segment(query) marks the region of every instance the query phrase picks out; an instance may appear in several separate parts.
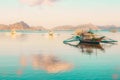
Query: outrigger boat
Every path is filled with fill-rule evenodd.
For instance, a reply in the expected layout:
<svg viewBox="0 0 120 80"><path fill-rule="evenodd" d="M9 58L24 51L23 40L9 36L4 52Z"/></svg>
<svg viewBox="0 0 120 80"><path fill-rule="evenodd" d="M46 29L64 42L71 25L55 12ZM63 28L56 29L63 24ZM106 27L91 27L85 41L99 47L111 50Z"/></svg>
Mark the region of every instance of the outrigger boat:
<svg viewBox="0 0 120 80"><path fill-rule="evenodd" d="M15 29L12 29L11 31L11 35L15 35L16 33Z"/></svg>
<svg viewBox="0 0 120 80"><path fill-rule="evenodd" d="M49 36L53 36L54 35L53 31L49 31Z"/></svg>
<svg viewBox="0 0 120 80"><path fill-rule="evenodd" d="M79 35L75 36L73 36L73 37L63 41L65 43L69 42L78 41L81 43L95 44L106 43L110 43L117 42L117 41L110 39L108 39L104 36L98 36L92 32L90 31L86 32L84 32Z"/></svg>
<svg viewBox="0 0 120 80"><path fill-rule="evenodd" d="M80 43L85 43L94 44L98 44L103 40L101 39L105 38L105 36L99 37L98 37L94 34L91 32L86 32L88 33L83 33L79 36L81 36L81 39L79 39L80 41Z"/></svg>

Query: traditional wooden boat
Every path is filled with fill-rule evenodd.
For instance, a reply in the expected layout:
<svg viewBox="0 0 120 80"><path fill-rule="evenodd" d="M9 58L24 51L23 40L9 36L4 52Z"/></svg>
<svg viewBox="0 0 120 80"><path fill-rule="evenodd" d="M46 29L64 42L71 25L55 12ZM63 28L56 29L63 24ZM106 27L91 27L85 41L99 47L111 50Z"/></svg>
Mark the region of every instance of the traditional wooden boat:
<svg viewBox="0 0 120 80"><path fill-rule="evenodd" d="M11 31L11 35L15 35L16 33L15 29L12 29Z"/></svg>
<svg viewBox="0 0 120 80"><path fill-rule="evenodd" d="M80 39L80 43L84 43L95 44L99 44L105 36L99 37L95 37L97 36L91 33L88 32L86 33L81 34L82 39L81 37Z"/></svg>
<svg viewBox="0 0 120 80"><path fill-rule="evenodd" d="M54 35L53 31L49 31L49 36L53 36Z"/></svg>
<svg viewBox="0 0 120 80"><path fill-rule="evenodd" d="M97 35L90 31L86 32L84 32L79 35L75 36L73 36L73 37L63 41L65 43L79 41L81 43L95 44L106 43L113 43L118 41L111 39L107 38L104 36Z"/></svg>
<svg viewBox="0 0 120 80"><path fill-rule="evenodd" d="M104 37L105 36L98 38L86 39L80 39L80 43L84 43L95 44L99 44L101 42Z"/></svg>

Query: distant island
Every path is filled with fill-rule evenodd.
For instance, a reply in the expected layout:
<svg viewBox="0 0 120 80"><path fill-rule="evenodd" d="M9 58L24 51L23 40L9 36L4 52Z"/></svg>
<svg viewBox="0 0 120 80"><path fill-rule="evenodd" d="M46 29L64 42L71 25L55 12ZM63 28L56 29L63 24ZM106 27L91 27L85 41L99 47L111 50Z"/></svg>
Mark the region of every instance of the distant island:
<svg viewBox="0 0 120 80"><path fill-rule="evenodd" d="M98 26L95 25L90 23L88 24L83 24L76 26L68 25L58 26L54 26L56 27L49 29L44 28L46 27L38 26L31 26L24 22L25 21L21 21L13 24L8 25L0 24L0 30L13 30L11 29L20 30L31 30L36 31L36 30L40 31L51 30L74 30L78 29L87 30L91 29L92 30L116 30L120 29L120 26L112 25Z"/></svg>
<svg viewBox="0 0 120 80"><path fill-rule="evenodd" d="M18 22L13 24L8 25L0 24L0 30L13 30L11 29L20 30L47 30L47 29L41 26L30 26L26 23L23 21Z"/></svg>

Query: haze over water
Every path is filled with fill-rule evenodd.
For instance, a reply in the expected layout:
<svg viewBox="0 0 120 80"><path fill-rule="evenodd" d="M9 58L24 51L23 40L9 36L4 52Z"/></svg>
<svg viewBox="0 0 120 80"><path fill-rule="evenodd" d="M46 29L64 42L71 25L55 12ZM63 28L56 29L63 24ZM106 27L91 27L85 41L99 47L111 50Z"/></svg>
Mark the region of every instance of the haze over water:
<svg viewBox="0 0 120 80"><path fill-rule="evenodd" d="M98 46L86 45L80 45L76 46L73 44L64 44L63 41L64 40L71 37L73 33L73 31L57 31L55 35L53 36L48 36L48 32L27 33L29 32L21 33L17 33L16 35L12 35L8 32L1 32L0 35L0 79L3 80L120 80L120 61L119 63L120 57L120 42L119 44L120 36L119 38L120 33L119 32L115 33L107 32L98 32L99 34L108 36L113 39L118 40L118 44L102 44Z"/></svg>
<svg viewBox="0 0 120 80"><path fill-rule="evenodd" d="M120 32L117 32L118 27L120 27L120 9L119 11L120 4L120 0L0 0L0 80L120 80L120 41L119 43L120 37L119 38ZM86 25L88 23L92 23L99 27L104 27L105 31L109 27L112 32L104 31L98 31L97 33L101 35L106 36L110 38L119 41L115 44L105 44L95 45L85 44L67 43L63 43L63 41L73 36L73 31L56 31L53 36L49 36L47 31L28 31L31 30L43 30L43 26L47 29L51 29L57 26L63 26L63 30L72 26L79 26L85 27L84 24ZM12 34L7 30L13 30ZM14 30L20 30L16 33ZM27 31L19 31L21 30L29 30ZM87 28L92 30L91 28L87 27ZM65 26L64 25L68 25L69 27ZM111 33L115 32L117 33Z"/></svg>

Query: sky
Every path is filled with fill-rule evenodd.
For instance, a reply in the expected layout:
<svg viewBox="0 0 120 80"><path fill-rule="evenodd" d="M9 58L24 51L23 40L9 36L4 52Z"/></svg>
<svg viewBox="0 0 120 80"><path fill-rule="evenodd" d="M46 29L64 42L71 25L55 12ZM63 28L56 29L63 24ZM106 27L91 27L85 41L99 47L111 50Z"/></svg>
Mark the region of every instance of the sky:
<svg viewBox="0 0 120 80"><path fill-rule="evenodd" d="M32 26L38 26L51 27L63 25L74 25L74 26L82 24L92 23L96 25L115 25L120 26L120 0L0 0L0 24L12 24L16 22L23 21L27 23Z"/></svg>

